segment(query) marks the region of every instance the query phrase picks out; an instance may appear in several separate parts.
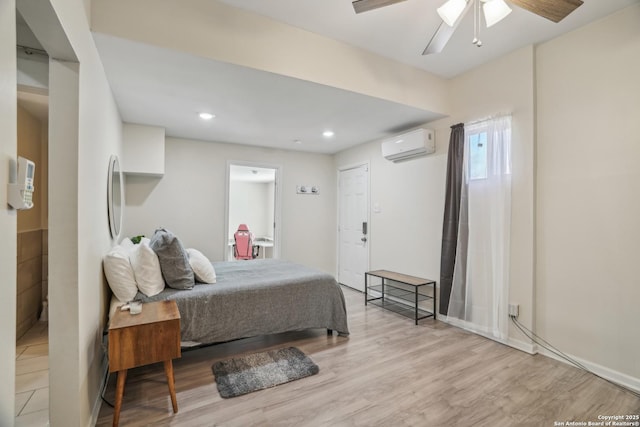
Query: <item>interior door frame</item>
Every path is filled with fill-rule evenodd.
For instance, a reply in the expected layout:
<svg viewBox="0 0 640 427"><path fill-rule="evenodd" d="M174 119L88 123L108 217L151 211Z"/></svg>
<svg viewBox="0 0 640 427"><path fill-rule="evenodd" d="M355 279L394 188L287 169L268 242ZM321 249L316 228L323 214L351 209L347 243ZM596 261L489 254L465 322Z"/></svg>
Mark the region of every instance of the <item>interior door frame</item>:
<svg viewBox="0 0 640 427"><path fill-rule="evenodd" d="M371 218L371 166L369 160L362 160L364 161L338 166L336 173L336 193L337 197L336 222L336 272L335 276L340 284L340 248L341 244L340 239L340 217L341 209L340 176L341 173L348 170L366 166L367 170L367 195L366 208L368 229L367 236L366 267L367 272L370 268L372 235ZM357 290L350 287L350 289Z"/></svg>
<svg viewBox="0 0 640 427"><path fill-rule="evenodd" d="M49 81L48 94L49 98L48 151L48 225L49 247L61 247L76 237L78 228L77 215L78 198L77 191L78 178L72 172L78 170L79 166L77 157L55 155L51 153L75 153L82 139L79 134L80 110L80 76L81 62L57 13L54 0L12 2L43 46L49 57ZM70 363L68 355L82 335L75 324L70 331L66 320L82 311L79 301L79 283L64 279L78 272L78 254L73 251L56 251L62 253L49 255L48 299L49 303L49 357L49 404L48 415L51 425L71 425L86 417L94 423L97 419L100 399L88 403L89 414L83 414L79 406L69 411L68 402L83 396L82 389L69 385L69 380L79 375L77 364ZM96 364L102 378L92 378L101 383L97 385L101 391L107 378L107 366L104 358ZM88 375L90 380L93 371L89 368ZM16 393L14 384L12 393ZM89 391L95 390L89 385ZM73 342L68 342L70 336Z"/></svg>
<svg viewBox="0 0 640 427"><path fill-rule="evenodd" d="M230 172L231 166L238 166L275 169L274 198L274 222L275 226L274 235L273 259L280 258L282 244L281 237L281 204L281 192L282 166L268 163L245 161L227 160L226 173L225 182L226 180L225 197L225 226L223 234L225 238L223 242L223 252L225 261L230 261L233 259L229 255L228 241L229 219L230 185Z"/></svg>

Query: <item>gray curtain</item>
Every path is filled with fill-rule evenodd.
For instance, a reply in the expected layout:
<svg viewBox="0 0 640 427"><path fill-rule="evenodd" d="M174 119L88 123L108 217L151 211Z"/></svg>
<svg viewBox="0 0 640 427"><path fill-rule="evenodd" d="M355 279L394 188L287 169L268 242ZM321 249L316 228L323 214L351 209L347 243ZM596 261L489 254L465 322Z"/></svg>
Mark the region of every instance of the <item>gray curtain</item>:
<svg viewBox="0 0 640 427"><path fill-rule="evenodd" d="M446 196L444 214L441 255L440 282L440 294L439 313L447 316L451 292L456 256L461 195L463 176L464 134L464 124L460 123L451 127L451 131L448 157L446 187Z"/></svg>

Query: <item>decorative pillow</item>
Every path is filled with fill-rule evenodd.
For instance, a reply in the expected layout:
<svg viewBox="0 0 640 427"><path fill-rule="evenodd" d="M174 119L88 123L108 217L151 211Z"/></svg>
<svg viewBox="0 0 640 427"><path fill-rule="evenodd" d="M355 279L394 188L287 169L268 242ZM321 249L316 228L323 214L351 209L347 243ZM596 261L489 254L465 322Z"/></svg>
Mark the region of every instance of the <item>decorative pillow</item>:
<svg viewBox="0 0 640 427"><path fill-rule="evenodd" d="M183 246L176 236L164 229L157 229L151 239L150 244L151 249L156 253L158 257L163 278L168 286L172 288L181 290L192 289L195 283L193 271L189 265L188 256L185 251Z"/></svg>
<svg viewBox="0 0 640 427"><path fill-rule="evenodd" d="M131 252L135 247L134 243L128 238L124 238L120 243L119 245L123 248L128 252Z"/></svg>
<svg viewBox="0 0 640 427"><path fill-rule="evenodd" d="M149 246L150 239L142 239L141 242L133 247L129 255L135 278L139 291L149 297L156 295L164 289L165 283L161 271L159 260L157 255Z"/></svg>
<svg viewBox="0 0 640 427"><path fill-rule="evenodd" d="M106 277L113 294L121 301L130 301L134 299L138 291L132 267L130 263L128 251L120 245L116 245L107 253L103 259L103 265Z"/></svg>
<svg viewBox="0 0 640 427"><path fill-rule="evenodd" d="M216 284L216 274L213 266L206 256L196 249L190 248L186 250L189 258L189 263L194 273L196 281L201 283L212 284Z"/></svg>

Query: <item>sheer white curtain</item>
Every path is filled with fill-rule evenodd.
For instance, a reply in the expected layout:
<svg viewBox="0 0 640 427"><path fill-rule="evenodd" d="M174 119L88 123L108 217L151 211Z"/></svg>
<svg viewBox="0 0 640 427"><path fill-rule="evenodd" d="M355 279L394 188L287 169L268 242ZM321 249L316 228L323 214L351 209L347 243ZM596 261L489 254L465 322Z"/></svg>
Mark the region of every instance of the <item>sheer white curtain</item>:
<svg viewBox="0 0 640 427"><path fill-rule="evenodd" d="M458 243L458 256L456 260L448 316L449 320L469 329L503 340L507 338L508 316L507 312L508 302L511 213L511 116L505 116L465 126L464 178L463 182Z"/></svg>

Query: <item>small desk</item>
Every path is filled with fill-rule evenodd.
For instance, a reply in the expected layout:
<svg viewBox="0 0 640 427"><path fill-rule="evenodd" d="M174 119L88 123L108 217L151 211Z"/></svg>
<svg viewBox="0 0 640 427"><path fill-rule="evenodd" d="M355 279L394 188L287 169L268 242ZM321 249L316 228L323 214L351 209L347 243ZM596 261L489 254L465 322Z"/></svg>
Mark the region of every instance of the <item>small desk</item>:
<svg viewBox="0 0 640 427"><path fill-rule="evenodd" d="M436 283L434 280L421 278L385 270L374 270L376 271L365 272L365 306L370 302L376 305L415 320L416 326L419 320L430 317L436 318ZM419 308L419 302L428 300L432 300L432 311ZM370 285L369 280L369 276L380 277L382 280L380 285ZM431 295L419 292L420 287L431 286L433 291ZM379 297L369 298L369 291L373 291L380 295Z"/></svg>
<svg viewBox="0 0 640 427"><path fill-rule="evenodd" d="M118 426L126 378L128 369L163 361L174 413L178 413L172 359L181 357L180 336L180 314L175 301L160 301L142 304L142 313L133 315L126 311L122 311L118 308L111 321L109 328L109 372L118 372L113 422L113 427Z"/></svg>
<svg viewBox="0 0 640 427"><path fill-rule="evenodd" d="M260 247L260 251L262 254L262 258L265 259L266 257L266 249L269 248L273 248L274 246L273 240L257 240L253 242L253 244Z"/></svg>

